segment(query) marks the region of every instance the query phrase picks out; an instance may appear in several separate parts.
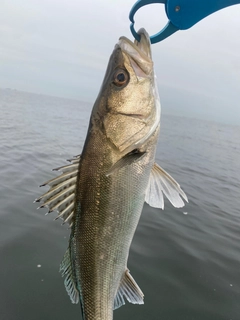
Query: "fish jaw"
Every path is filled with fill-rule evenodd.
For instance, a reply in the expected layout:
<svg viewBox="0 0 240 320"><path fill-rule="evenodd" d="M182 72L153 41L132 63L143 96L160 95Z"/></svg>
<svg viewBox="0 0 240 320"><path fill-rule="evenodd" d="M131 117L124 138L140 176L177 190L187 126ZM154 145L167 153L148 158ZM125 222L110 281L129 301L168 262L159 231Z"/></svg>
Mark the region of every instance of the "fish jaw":
<svg viewBox="0 0 240 320"><path fill-rule="evenodd" d="M120 37L118 44L123 52L125 52L131 59L133 61L137 64L132 66L137 76L142 77L150 76L153 70L153 65L151 49L151 45L149 36L145 29L141 29L140 28L139 33L141 35L141 39L140 42L139 42L135 40L134 43L132 41L125 37Z"/></svg>
<svg viewBox="0 0 240 320"><path fill-rule="evenodd" d="M141 31L141 39L140 43L134 43L125 37L121 37L110 58L106 74L92 113L92 125L98 125L105 134L114 147L125 154L133 150L141 147L154 132L160 123L160 103L152 61L149 37L145 31ZM122 70L127 75L128 79L127 83L122 87L117 87L114 83L114 75Z"/></svg>

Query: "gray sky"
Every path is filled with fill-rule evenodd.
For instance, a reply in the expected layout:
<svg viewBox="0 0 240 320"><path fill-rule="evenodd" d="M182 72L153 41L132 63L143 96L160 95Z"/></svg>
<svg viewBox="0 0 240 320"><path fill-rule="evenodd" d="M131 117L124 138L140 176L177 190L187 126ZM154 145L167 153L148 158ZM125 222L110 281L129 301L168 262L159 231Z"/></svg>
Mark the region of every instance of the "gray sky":
<svg viewBox="0 0 240 320"><path fill-rule="evenodd" d="M0 14L0 88L8 87L20 90L76 99L90 102L94 102L101 84L109 57L118 38L122 35L132 38L129 28L129 11L136 0L90 0L84 1L78 0L2 0ZM219 11L208 17L186 31L180 31L160 43L153 45L153 55L162 103L163 112L179 115L206 118L211 120L224 121L240 125L240 108L239 104L240 84L240 4ZM136 15L136 29L144 26L150 35L158 32L168 21L162 4L154 4L142 8Z"/></svg>

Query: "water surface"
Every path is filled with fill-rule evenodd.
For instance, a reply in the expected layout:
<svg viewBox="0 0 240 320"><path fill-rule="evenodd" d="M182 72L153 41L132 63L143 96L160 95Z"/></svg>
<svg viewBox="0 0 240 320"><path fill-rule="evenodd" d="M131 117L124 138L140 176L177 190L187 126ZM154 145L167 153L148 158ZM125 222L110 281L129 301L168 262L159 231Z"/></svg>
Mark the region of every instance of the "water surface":
<svg viewBox="0 0 240 320"><path fill-rule="evenodd" d="M158 163L179 182L189 198L189 204L181 209L175 209L166 201L165 210L161 211L145 205L131 248L128 267L145 295L145 304L141 306L127 304L114 312L114 320L126 319L153 320L240 320L240 215L239 211L240 203L240 127L180 117L163 115L161 121L161 131L156 159ZM1 293L0 311L2 320L52 320L81 319L80 306L71 304L58 269L68 243L69 229L58 221L54 221L55 213L45 216L46 209L37 210L33 200L42 194L47 188L38 189L38 185L56 175L51 169L66 164L65 160L80 153L84 142L92 106L83 102L31 94L5 89L0 89L0 144L1 148L0 161L0 188L1 204L0 217Z"/></svg>

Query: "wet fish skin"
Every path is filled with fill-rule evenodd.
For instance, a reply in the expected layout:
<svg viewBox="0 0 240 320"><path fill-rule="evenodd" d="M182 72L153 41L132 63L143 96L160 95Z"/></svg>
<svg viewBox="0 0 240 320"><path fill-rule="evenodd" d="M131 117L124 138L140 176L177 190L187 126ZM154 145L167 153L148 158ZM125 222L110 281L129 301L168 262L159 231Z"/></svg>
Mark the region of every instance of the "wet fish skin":
<svg viewBox="0 0 240 320"><path fill-rule="evenodd" d="M114 300L127 268L127 262L130 245L140 217L145 197L145 193L148 183L150 172L154 162L154 157L158 133L158 126L150 138L143 143L138 145L133 144L141 139L150 129L155 120L155 101L152 95L152 73L139 80L136 75L130 63L129 57L117 46L112 54L101 90L93 109L88 133L79 164L79 177L76 192L76 212L77 206L81 208L73 226L73 233L71 249L71 256L75 258L72 267L75 271L75 279L83 308L85 320L110 320L113 316ZM130 75L128 82L123 88L116 87L113 82L114 72L121 69ZM130 158L129 163L107 175L112 167L124 158Z"/></svg>
<svg viewBox="0 0 240 320"><path fill-rule="evenodd" d="M130 245L141 214L145 196L145 192L151 168L153 164L153 154L156 148L146 148L146 154L137 162L127 166L118 172L107 177L102 172L108 171L113 162L104 163L104 160L95 163L89 176L89 161L94 163L95 155L83 154L87 162L80 164L79 170L81 177L78 187L80 200L77 200L76 204L81 203L81 211L73 227L73 233L74 243L71 247L72 257L76 257L75 263L73 268L76 273L76 282L81 293L81 300L83 307L85 319L112 319L113 303L122 278L127 270L127 261ZM89 149L96 144L101 149L102 135L95 135L88 145ZM110 155L105 148L102 153L98 152L99 158L102 159ZM90 196L86 190L94 190ZM117 156L113 154L111 156Z"/></svg>
<svg viewBox="0 0 240 320"><path fill-rule="evenodd" d="M48 207L49 211L58 210L58 216L71 225L71 232L68 248L61 263L60 270L65 278L65 285L68 293L73 303L81 303L84 320L113 320L113 310L124 304L126 299L132 303L143 304L143 293L128 271L127 264L129 249L142 211L144 200L151 206L164 209L163 192L175 207L182 207L184 203L181 197L187 201L187 197L175 180L154 162L156 148L160 126L160 105L152 59L149 37L144 29L139 31L141 35L141 41L133 43L125 37L121 37L110 58L106 73L98 96L94 105L90 119L89 127L82 154L71 160L72 164L55 169L64 173L43 184L51 186L49 190L35 201L44 203L39 207Z"/></svg>

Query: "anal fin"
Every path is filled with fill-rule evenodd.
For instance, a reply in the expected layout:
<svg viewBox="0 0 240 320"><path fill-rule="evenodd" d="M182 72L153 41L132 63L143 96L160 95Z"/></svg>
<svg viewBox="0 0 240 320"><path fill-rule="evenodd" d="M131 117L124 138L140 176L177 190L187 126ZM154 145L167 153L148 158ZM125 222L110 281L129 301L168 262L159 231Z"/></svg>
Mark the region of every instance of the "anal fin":
<svg viewBox="0 0 240 320"><path fill-rule="evenodd" d="M126 270L121 281L120 285L114 300L114 309L116 309L120 307L125 304L124 297L129 302L133 304L144 304L143 297L144 299L144 295L143 293L131 275L130 276L129 270Z"/></svg>

